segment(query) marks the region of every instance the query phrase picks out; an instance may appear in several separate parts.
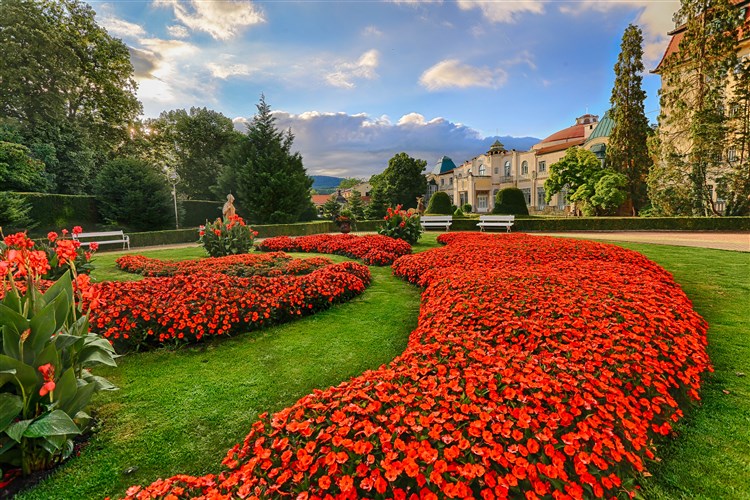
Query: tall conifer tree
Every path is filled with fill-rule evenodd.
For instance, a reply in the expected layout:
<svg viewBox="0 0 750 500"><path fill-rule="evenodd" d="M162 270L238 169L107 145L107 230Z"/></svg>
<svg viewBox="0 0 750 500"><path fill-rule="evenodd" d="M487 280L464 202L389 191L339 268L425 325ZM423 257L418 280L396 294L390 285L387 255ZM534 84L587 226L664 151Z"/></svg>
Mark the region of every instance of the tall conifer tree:
<svg viewBox="0 0 750 500"><path fill-rule="evenodd" d="M730 71L736 64L736 53L740 20L739 11L731 5L730 0L681 0L681 6L674 18L676 25L685 27L681 30L678 50L664 60L661 69L662 78L661 105L662 111L660 127L662 158L667 165L659 168L676 169L682 171L682 177L689 185L689 205L694 215L709 215L713 210L707 179L718 177L724 165L724 151L726 144L726 117L724 113L724 106Z"/></svg>
<svg viewBox="0 0 750 500"><path fill-rule="evenodd" d="M643 38L640 28L631 24L626 29L622 38L621 51L614 69L615 73L615 80L610 101L612 107L609 113L615 125L609 139L606 162L608 167L626 176L628 180L628 196L632 204L633 216L646 204L646 191L645 178L651 163L647 145L649 127L644 108L646 93L642 88L643 56Z"/></svg>
<svg viewBox="0 0 750 500"><path fill-rule="evenodd" d="M236 182L237 201L243 209L242 215L252 223L289 223L298 221L311 205L310 191L313 181L307 174L303 164L301 155L297 152L291 153L294 136L290 130L281 132L276 128L275 118L271 113L271 108L265 101L265 97L261 95L257 113L248 127L247 138L243 153L239 155L241 164L233 166Z"/></svg>
<svg viewBox="0 0 750 500"><path fill-rule="evenodd" d="M726 201L724 215L748 215L750 211L750 60L744 59L736 68L733 80L732 93L729 109L729 148L727 156L728 167L717 179L717 186L718 196Z"/></svg>

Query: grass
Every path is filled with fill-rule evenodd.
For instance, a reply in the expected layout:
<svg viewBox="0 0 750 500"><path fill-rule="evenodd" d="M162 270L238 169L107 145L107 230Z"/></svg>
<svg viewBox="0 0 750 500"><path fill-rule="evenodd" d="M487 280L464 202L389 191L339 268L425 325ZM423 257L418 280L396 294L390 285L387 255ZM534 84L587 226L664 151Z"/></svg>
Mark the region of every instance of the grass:
<svg viewBox="0 0 750 500"><path fill-rule="evenodd" d="M219 463L228 448L242 439L259 412L280 410L316 388L328 387L386 362L401 353L417 318L420 291L390 276L390 268L372 268L374 283L363 295L346 304L296 322L176 352L165 350L129 355L119 360L120 367L105 374L122 388L117 393L101 396L95 403L103 426L78 458L70 462L43 483L18 497L25 499L71 498L79 499L121 495L128 486L179 473L203 474L220 470ZM750 315L750 253L643 244L617 243L640 252L669 270L693 301L696 310L709 322L709 350L716 372L708 376L702 392L703 403L690 411L678 430L678 436L661 444L659 454L664 460L648 468L653 475L644 481L644 497L651 499L750 499ZM139 279L114 269L114 259L123 253L98 254L94 279ZM147 251L148 256L170 259L203 257L200 247ZM421 251L434 247L437 233L427 233L414 250Z"/></svg>

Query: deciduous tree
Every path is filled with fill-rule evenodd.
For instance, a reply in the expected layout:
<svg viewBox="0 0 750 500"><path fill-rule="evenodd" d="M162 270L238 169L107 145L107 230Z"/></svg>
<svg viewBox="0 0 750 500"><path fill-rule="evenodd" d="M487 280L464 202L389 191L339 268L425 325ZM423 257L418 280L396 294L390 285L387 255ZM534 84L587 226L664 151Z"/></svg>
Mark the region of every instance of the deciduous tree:
<svg viewBox="0 0 750 500"><path fill-rule="evenodd" d="M423 173L428 162L413 158L403 152L397 154L389 160L388 167L380 174L371 178L374 190L381 190L387 204L394 206L400 204L404 208L415 208L417 204L417 197L425 195L427 184L426 178Z"/></svg>

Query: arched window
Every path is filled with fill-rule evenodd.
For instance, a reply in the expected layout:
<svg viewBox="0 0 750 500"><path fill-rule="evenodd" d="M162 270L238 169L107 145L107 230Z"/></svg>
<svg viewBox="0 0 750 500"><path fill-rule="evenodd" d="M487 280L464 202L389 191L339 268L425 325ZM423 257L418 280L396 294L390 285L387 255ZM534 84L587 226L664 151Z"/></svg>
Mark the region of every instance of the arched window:
<svg viewBox="0 0 750 500"><path fill-rule="evenodd" d="M486 174L486 167L482 164L480 164L478 170L478 175L481 176L485 176Z"/></svg>
<svg viewBox="0 0 750 500"><path fill-rule="evenodd" d="M528 175L528 163L527 161L523 161L521 165L521 174L524 175Z"/></svg>
<svg viewBox="0 0 750 500"><path fill-rule="evenodd" d="M508 177L511 176L511 162L509 161L505 161L504 168L504 176Z"/></svg>

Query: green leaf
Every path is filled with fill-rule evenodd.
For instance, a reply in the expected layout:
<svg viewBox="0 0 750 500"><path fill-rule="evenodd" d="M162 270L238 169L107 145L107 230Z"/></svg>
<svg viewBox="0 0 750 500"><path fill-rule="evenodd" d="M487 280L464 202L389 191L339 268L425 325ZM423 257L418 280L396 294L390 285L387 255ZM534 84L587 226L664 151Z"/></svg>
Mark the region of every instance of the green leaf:
<svg viewBox="0 0 750 500"><path fill-rule="evenodd" d="M17 292L13 290L9 290L5 296L0 304L10 309L15 312L20 312L22 310L20 297Z"/></svg>
<svg viewBox="0 0 750 500"><path fill-rule="evenodd" d="M38 380L36 370L32 367L18 360L5 355L0 354L0 374L6 373L10 373L10 370L15 370L15 372L9 381L14 382L17 386L16 378L19 380L28 396L37 389Z"/></svg>
<svg viewBox="0 0 750 500"><path fill-rule="evenodd" d="M17 442L20 443L24 433L33 421L33 418L28 420L23 420L12 424L5 429L5 433L12 439Z"/></svg>
<svg viewBox="0 0 750 500"><path fill-rule="evenodd" d="M102 365L116 367L117 365L109 352L105 351L96 345L95 347L87 347L82 350L79 359L80 365L84 367L90 367Z"/></svg>
<svg viewBox="0 0 750 500"><path fill-rule="evenodd" d="M31 346L34 353L41 351L54 333L58 330L58 326L56 322L55 313L57 300L65 300L65 295L60 295L55 298L53 302L47 304L35 314L30 323L31 329L31 334L27 340L26 344Z"/></svg>
<svg viewBox="0 0 750 500"><path fill-rule="evenodd" d="M70 417L63 410L55 410L50 413L43 416L31 423L23 434L24 437L34 438L75 434L80 434L80 430Z"/></svg>
<svg viewBox="0 0 750 500"><path fill-rule="evenodd" d="M2 352L11 357L16 359L20 359L20 352L19 348L20 340L20 335L15 330L15 328L9 325L4 325L2 328Z"/></svg>
<svg viewBox="0 0 750 500"><path fill-rule="evenodd" d="M119 390L119 388L110 382L105 378L87 373L82 377L88 382L93 382L96 387L96 391L110 391Z"/></svg>
<svg viewBox="0 0 750 500"><path fill-rule="evenodd" d="M29 321L21 314L3 304L0 304L0 324L14 328L16 333L20 335L29 328Z"/></svg>
<svg viewBox="0 0 750 500"><path fill-rule="evenodd" d="M20 396L8 393L0 393L0 430L4 429L19 415L23 408L23 401Z"/></svg>
<svg viewBox="0 0 750 500"><path fill-rule="evenodd" d="M66 296L68 305L73 301L73 291L71 273L66 272L44 293L44 297L47 303L49 303L57 297L62 294Z"/></svg>
<svg viewBox="0 0 750 500"><path fill-rule="evenodd" d="M66 350L75 344L75 343L83 340L84 338L76 335L72 335L65 333L59 333L55 338L55 344L56 348L60 351Z"/></svg>
<svg viewBox="0 0 750 500"><path fill-rule="evenodd" d="M70 414L73 415L76 413L68 411L67 407L71 401L75 398L78 388L78 387L73 368L68 368L57 381L54 393L54 400L59 403L57 407Z"/></svg>
<svg viewBox="0 0 750 500"><path fill-rule="evenodd" d="M94 392L96 391L97 387L96 383L92 381L81 386L78 386L77 390L73 398L69 401L61 404L60 408L65 411L70 415L74 415L77 420L79 418L79 414L83 413L83 409L88 405ZM86 415L86 417L91 418Z"/></svg>

